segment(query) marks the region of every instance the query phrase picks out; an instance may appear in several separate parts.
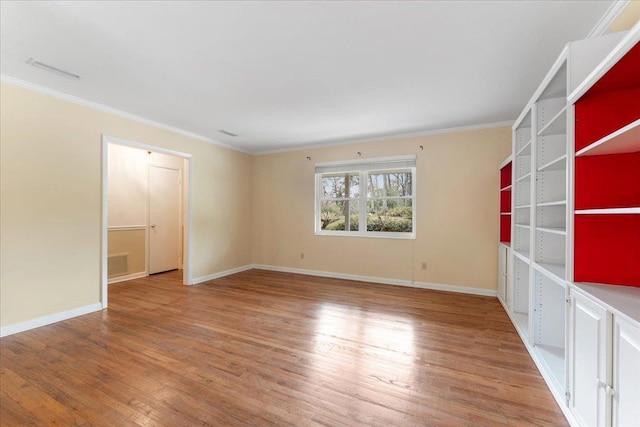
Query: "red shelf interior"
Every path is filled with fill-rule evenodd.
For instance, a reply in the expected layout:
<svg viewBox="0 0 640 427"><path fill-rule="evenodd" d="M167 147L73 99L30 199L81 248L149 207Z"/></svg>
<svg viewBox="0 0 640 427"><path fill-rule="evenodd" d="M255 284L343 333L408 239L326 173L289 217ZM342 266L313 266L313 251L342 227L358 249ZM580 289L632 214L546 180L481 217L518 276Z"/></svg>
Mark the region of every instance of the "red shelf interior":
<svg viewBox="0 0 640 427"><path fill-rule="evenodd" d="M577 101L575 105L576 128L575 133L575 146L576 152L620 128L640 118L640 49L640 44L637 44L628 52L590 88L588 92Z"/></svg>
<svg viewBox="0 0 640 427"><path fill-rule="evenodd" d="M504 190L500 192L500 212L503 213L507 213L511 211L511 195L512 193L510 189L508 190Z"/></svg>
<svg viewBox="0 0 640 427"><path fill-rule="evenodd" d="M508 164L503 167L500 171L500 187L501 189L511 185L512 169L512 164L510 161Z"/></svg>
<svg viewBox="0 0 640 427"><path fill-rule="evenodd" d="M575 158L575 210L605 208L636 207L640 206L640 152L636 153L590 156L583 156Z"/></svg>
<svg viewBox="0 0 640 427"><path fill-rule="evenodd" d="M623 90L640 87L640 73L637 72L640 68L640 43L636 43L631 49L588 90L587 94L594 94L603 92Z"/></svg>
<svg viewBox="0 0 640 427"><path fill-rule="evenodd" d="M591 282L633 286L640 287L640 215L636 214L611 214L609 215L575 215L574 279L577 282Z"/></svg>
<svg viewBox="0 0 640 427"><path fill-rule="evenodd" d="M575 131L575 149L578 151L621 128L640 118L640 87L621 91L608 92L585 95L575 105L576 126Z"/></svg>
<svg viewBox="0 0 640 427"><path fill-rule="evenodd" d="M510 243L511 231L511 215L500 215L500 242Z"/></svg>

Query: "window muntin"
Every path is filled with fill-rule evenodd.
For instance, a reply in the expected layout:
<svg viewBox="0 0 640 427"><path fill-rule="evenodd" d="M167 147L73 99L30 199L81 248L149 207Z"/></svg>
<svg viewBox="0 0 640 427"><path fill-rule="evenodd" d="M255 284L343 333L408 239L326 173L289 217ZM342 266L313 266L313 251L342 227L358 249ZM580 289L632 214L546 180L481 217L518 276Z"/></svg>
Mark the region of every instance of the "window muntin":
<svg viewBox="0 0 640 427"><path fill-rule="evenodd" d="M380 237L415 238L414 188L415 167L387 169L378 168L364 169L361 165L358 171L317 173L316 182L318 187L316 205L316 234L331 235L350 235ZM359 225L366 224L365 228Z"/></svg>

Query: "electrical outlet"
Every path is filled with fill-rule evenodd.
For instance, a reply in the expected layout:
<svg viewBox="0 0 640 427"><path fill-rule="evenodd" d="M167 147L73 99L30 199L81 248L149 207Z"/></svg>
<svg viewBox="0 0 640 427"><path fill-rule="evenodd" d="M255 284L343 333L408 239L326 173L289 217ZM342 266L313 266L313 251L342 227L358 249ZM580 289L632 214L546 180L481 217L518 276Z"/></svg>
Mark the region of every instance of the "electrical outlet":
<svg viewBox="0 0 640 427"><path fill-rule="evenodd" d="M300 259L302 259L303 261L304 257L304 253L300 253Z"/></svg>
<svg viewBox="0 0 640 427"><path fill-rule="evenodd" d="M427 268L427 264L426 262L422 262L421 264L421 268L422 270L426 270Z"/></svg>

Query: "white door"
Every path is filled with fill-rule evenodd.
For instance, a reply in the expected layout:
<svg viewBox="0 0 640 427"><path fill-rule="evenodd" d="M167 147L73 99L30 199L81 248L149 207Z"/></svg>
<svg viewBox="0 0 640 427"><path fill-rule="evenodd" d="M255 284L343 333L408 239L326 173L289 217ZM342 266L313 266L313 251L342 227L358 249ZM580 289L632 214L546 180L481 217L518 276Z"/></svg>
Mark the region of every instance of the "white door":
<svg viewBox="0 0 640 427"><path fill-rule="evenodd" d="M612 426L621 427L636 426L640 425L640 328L625 319L614 315L613 348L613 379L611 392L613 408Z"/></svg>
<svg viewBox="0 0 640 427"><path fill-rule="evenodd" d="M180 170L153 166L149 166L149 175L149 273L152 274L179 268L180 254L180 174Z"/></svg>
<svg viewBox="0 0 640 427"><path fill-rule="evenodd" d="M609 406L607 403L606 384L610 384L609 371L607 364L610 335L611 316L606 309L577 293L572 291L571 300L572 304L570 328L570 378L570 408L578 422L582 426L591 427L604 426L608 425Z"/></svg>

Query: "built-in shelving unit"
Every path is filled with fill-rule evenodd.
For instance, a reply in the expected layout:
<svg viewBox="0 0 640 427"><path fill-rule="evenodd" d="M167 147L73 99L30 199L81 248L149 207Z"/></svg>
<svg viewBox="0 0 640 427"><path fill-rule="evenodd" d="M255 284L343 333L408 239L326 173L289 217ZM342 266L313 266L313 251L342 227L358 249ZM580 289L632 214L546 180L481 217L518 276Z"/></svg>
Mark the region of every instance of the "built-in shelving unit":
<svg viewBox="0 0 640 427"><path fill-rule="evenodd" d="M512 204L512 161L510 156L501 166L500 171L500 234L499 241L504 244L510 245L511 239L511 226Z"/></svg>
<svg viewBox="0 0 640 427"><path fill-rule="evenodd" d="M504 305L507 306L509 297L508 292L511 280L511 267L512 263L511 256L512 224L513 200L512 196L513 190L513 156L509 156L500 166L500 222L498 251L499 263L498 261L499 269L497 296Z"/></svg>
<svg viewBox="0 0 640 427"><path fill-rule="evenodd" d="M568 97L623 38L624 34L611 34L606 36L570 43L563 50L513 127L512 244L512 282L505 294L510 295L506 309L556 399L570 419L571 415L565 404L568 385L568 321L570 314L568 307L569 281L573 279L574 249L574 229L604 227L591 222L603 221L599 217L608 217L606 227L612 227L611 234L600 228L597 235L598 245L625 242L627 255L622 256L619 249L613 252L627 263L632 253L640 269L640 254L628 244L634 238L638 249L640 237L640 215L629 211L640 207L640 160L636 137L639 133L638 116L604 132L592 123L598 114L616 115L610 103L606 114L597 106L588 106L584 120L579 117L580 108L569 102ZM597 174L596 169L609 167L603 157L624 156L629 165L622 165L610 176L598 182L588 181L587 175ZM574 135L583 120L587 121L588 133L597 137L574 148ZM601 189L603 198L620 197L624 202L593 200L600 192L578 196L577 181L585 178L584 193L592 193L594 188ZM633 98L627 93L617 97L607 93L606 98L615 103ZM633 89L627 89L635 93L635 103L628 108L640 109L640 93ZM584 165L573 164L576 156L585 158ZM616 234L618 228L632 234L624 237ZM591 214L594 209L613 209L605 213ZM616 141L624 152L612 148ZM574 171L576 183L575 209L574 204ZM635 187L625 184L625 180L637 183ZM582 247L593 246L593 241ZM628 221L635 224L630 228Z"/></svg>
<svg viewBox="0 0 640 427"><path fill-rule="evenodd" d="M640 45L636 43L588 88L572 96L575 101L576 122L575 135L575 200L574 281L634 286L640 286Z"/></svg>

